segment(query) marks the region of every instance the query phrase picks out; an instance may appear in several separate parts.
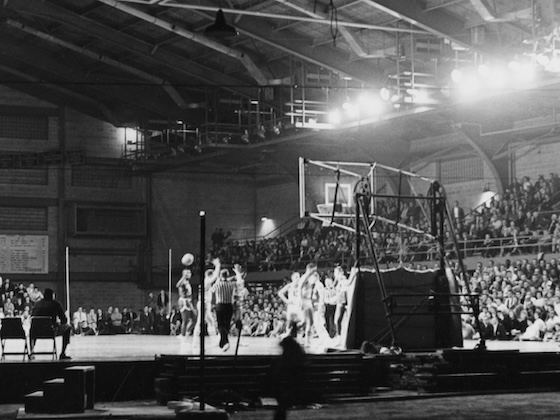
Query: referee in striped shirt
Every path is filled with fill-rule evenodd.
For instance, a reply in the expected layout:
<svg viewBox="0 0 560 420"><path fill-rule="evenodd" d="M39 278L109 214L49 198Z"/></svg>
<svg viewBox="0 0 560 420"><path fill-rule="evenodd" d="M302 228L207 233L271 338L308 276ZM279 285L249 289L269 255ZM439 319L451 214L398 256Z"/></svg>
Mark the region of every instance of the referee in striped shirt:
<svg viewBox="0 0 560 420"><path fill-rule="evenodd" d="M228 335L231 323L233 312L234 295L237 287L236 282L232 281L228 278L228 269L221 269L218 281L216 281L212 287L212 291L215 295L215 306L218 328L220 335L219 347L226 351L229 349L229 342Z"/></svg>

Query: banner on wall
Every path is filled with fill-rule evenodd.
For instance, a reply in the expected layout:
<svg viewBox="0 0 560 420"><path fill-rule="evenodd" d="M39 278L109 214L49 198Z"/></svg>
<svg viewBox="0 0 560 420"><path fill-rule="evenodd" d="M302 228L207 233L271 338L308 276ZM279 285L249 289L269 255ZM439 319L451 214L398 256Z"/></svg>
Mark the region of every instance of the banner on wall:
<svg viewBox="0 0 560 420"><path fill-rule="evenodd" d="M0 274L48 274L48 235L4 235L0 234Z"/></svg>

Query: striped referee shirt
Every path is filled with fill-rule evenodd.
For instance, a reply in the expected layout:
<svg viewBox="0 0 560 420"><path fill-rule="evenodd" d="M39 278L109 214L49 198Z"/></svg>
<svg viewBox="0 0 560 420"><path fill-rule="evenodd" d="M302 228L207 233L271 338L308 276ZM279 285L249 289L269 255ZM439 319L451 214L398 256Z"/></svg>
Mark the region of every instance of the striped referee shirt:
<svg viewBox="0 0 560 420"><path fill-rule="evenodd" d="M215 293L216 300L216 304L233 304L234 299L234 295L237 286L235 282L231 281L218 280L212 287L212 292Z"/></svg>
<svg viewBox="0 0 560 420"><path fill-rule="evenodd" d="M333 287L324 288L324 300L325 304L332 305L336 305L337 297L337 290Z"/></svg>

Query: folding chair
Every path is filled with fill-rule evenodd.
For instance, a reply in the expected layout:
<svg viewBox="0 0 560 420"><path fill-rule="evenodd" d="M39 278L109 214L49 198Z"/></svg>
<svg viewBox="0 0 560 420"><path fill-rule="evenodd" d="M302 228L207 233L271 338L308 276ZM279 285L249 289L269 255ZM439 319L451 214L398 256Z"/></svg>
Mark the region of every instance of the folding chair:
<svg viewBox="0 0 560 420"><path fill-rule="evenodd" d="M30 345L30 358L33 358L37 354L52 355L53 359L57 360L56 335L56 331L53 325L51 317L45 316L31 316L31 324L29 337ZM52 351L35 351L36 339L47 339L52 340Z"/></svg>
<svg viewBox="0 0 560 420"><path fill-rule="evenodd" d="M1 359L4 360L6 355L23 355L23 360L25 360L25 356L30 357L26 333L23 328L22 319L19 317L8 317L1 320L0 339L2 351L2 355ZM24 339L24 347L23 351L15 352L17 351L6 351L5 349L6 339Z"/></svg>

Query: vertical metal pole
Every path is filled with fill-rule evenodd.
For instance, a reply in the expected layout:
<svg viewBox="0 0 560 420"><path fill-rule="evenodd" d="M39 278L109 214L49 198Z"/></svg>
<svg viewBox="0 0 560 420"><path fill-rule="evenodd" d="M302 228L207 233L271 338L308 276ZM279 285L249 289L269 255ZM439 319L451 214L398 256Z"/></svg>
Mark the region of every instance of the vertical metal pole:
<svg viewBox="0 0 560 420"><path fill-rule="evenodd" d="M438 195L437 206L439 222L440 222L439 229L440 244L441 248L440 263L440 269L445 268L445 228L444 224L445 220L445 211L444 204L445 206L444 200L443 191L439 190L435 193Z"/></svg>
<svg viewBox="0 0 560 420"><path fill-rule="evenodd" d="M66 247L65 252L65 259L66 285L66 306L68 314L68 319L70 320L71 313L70 310L70 289L69 268L69 247Z"/></svg>
<svg viewBox="0 0 560 420"><path fill-rule="evenodd" d="M200 410L204 411L205 407L205 331L204 324L205 304L204 298L205 292L204 276L205 260L205 232L206 228L205 223L205 211L201 210L199 213L200 221L200 258L199 262L200 284L200 313L198 317L200 324L200 400L199 398L200 406Z"/></svg>
<svg viewBox="0 0 560 420"><path fill-rule="evenodd" d="M172 295L172 251L173 250L169 249L169 257L168 278L168 294L169 298L168 307L168 315L171 316ZM170 317L170 319L169 318L171 324L172 321Z"/></svg>
<svg viewBox="0 0 560 420"><path fill-rule="evenodd" d="M356 194L355 197L355 203L356 209L355 213L356 221L355 227L356 241L355 245L356 253L356 267L360 267L359 259L360 257L360 207L359 202L360 198L358 194Z"/></svg>

